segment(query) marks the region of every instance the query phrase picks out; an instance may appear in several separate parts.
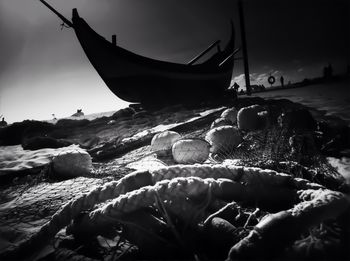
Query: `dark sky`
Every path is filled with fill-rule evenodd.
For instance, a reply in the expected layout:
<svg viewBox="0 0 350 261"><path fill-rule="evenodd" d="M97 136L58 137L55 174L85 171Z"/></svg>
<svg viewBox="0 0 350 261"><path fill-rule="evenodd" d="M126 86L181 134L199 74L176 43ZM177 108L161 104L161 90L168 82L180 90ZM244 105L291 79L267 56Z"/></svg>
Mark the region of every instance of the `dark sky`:
<svg viewBox="0 0 350 261"><path fill-rule="evenodd" d="M40 119L49 119L54 112L58 117L70 115L78 108L82 108L86 113L114 110L126 105L111 93L88 62L71 28L60 30L60 20L37 0L0 0L0 115L4 114L10 122L27 118ZM296 81L309 77L320 76L323 66L330 62L334 66L335 72L343 72L349 60L350 0L244 0L245 16L251 78L253 82L266 84L266 77L270 74L285 77L285 81ZM237 0L70 0L49 0L47 1L70 20L72 8L76 7L83 18L99 33L109 39L112 34L118 34L118 45L140 54L154 58L176 62L186 62L217 39L228 41L230 27L229 22L231 18L235 23L237 35L236 45L240 45ZM234 80L243 83L242 62L237 61L233 75Z"/></svg>

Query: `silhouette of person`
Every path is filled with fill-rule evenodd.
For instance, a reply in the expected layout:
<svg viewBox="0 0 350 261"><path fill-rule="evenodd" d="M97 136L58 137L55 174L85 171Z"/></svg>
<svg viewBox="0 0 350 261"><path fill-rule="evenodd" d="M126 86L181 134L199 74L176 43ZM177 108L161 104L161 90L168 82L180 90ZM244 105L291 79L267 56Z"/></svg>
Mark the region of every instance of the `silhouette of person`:
<svg viewBox="0 0 350 261"><path fill-rule="evenodd" d="M328 71L329 77L330 79L333 75L333 69L331 64L329 62L328 67Z"/></svg>
<svg viewBox="0 0 350 261"><path fill-rule="evenodd" d="M233 96L233 100L236 101L237 99L237 95L239 87L239 85L235 82L233 86L231 86L228 90L231 94Z"/></svg>
<svg viewBox="0 0 350 261"><path fill-rule="evenodd" d="M282 75L280 78L281 86L284 87L284 77Z"/></svg>
<svg viewBox="0 0 350 261"><path fill-rule="evenodd" d="M0 123L0 127L2 127L7 126L7 122L6 122L4 117L3 117L1 122Z"/></svg>

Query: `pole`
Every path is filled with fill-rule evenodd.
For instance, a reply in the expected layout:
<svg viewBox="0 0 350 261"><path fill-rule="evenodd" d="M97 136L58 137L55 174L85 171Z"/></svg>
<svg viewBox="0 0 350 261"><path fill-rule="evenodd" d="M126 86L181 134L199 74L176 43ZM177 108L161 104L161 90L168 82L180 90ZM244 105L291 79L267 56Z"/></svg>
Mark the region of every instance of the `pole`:
<svg viewBox="0 0 350 261"><path fill-rule="evenodd" d="M56 10L44 0L38 0L42 3L49 9L54 13L66 24L70 27L73 27L73 23L66 18Z"/></svg>
<svg viewBox="0 0 350 261"><path fill-rule="evenodd" d="M244 66L244 70L246 87L246 91L247 95L251 95L251 90L250 81L249 70L248 57L245 30L244 15L243 4L242 0L238 0L238 7L240 23L241 38L242 46L243 58Z"/></svg>
<svg viewBox="0 0 350 261"><path fill-rule="evenodd" d="M113 45L117 45L117 38L115 34L113 35L112 36L112 43Z"/></svg>

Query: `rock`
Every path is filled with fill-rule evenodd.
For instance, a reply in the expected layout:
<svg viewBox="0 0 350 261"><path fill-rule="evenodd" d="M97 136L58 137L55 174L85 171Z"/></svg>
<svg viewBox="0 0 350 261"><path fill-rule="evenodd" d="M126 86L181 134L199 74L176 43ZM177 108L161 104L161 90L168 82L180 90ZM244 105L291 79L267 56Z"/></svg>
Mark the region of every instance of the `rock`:
<svg viewBox="0 0 350 261"><path fill-rule="evenodd" d="M78 147L72 147L72 149L62 152L53 158L53 168L56 178L70 178L89 175L92 167L92 160L90 155L84 150Z"/></svg>
<svg viewBox="0 0 350 261"><path fill-rule="evenodd" d="M201 163L203 162L209 157L210 145L207 141L200 139L184 139L175 142L172 147L172 152L174 160L178 163L182 164L186 164Z"/></svg>
<svg viewBox="0 0 350 261"><path fill-rule="evenodd" d="M261 115L257 114L260 112L264 111L263 107L259 105L254 105L246 107L240 109L237 116L238 126L239 129L242 130L251 131L256 130L262 127Z"/></svg>
<svg viewBox="0 0 350 261"><path fill-rule="evenodd" d="M68 141L64 140L59 140L54 138L48 137L42 137L38 136L40 137L36 137L28 138L23 140L22 145L23 149L28 150L36 150L44 148L57 148L66 147L72 145L72 143Z"/></svg>
<svg viewBox="0 0 350 261"><path fill-rule="evenodd" d="M233 124L235 124L237 121L237 113L238 113L235 107L232 108L227 109L221 114L221 118L227 119L228 120Z"/></svg>
<svg viewBox="0 0 350 261"><path fill-rule="evenodd" d="M174 143L179 140L181 139L181 135L179 133L172 131L165 131L155 135L152 139L151 144L151 150L157 154L159 156L166 156L171 154L171 149Z"/></svg>
<svg viewBox="0 0 350 261"><path fill-rule="evenodd" d="M220 118L216 119L213 123L212 122L211 129L222 126L231 126L232 124L233 123L229 120L224 118Z"/></svg>
<svg viewBox="0 0 350 261"><path fill-rule="evenodd" d="M211 145L211 147L210 151L215 154L220 153L229 153L237 147L242 141L243 140L237 128L232 126L223 126L212 129L208 132L205 138Z"/></svg>

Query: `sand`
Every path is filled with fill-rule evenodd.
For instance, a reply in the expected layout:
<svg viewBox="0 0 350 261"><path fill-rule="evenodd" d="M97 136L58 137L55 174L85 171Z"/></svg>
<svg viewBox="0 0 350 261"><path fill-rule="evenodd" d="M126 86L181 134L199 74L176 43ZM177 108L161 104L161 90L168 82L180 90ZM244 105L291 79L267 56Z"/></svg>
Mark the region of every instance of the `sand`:
<svg viewBox="0 0 350 261"><path fill-rule="evenodd" d="M65 181L48 179L45 168L50 163L51 158L67 148L27 151L22 149L21 145L0 147L0 178L6 177L6 184L1 186L0 203L0 208L3 212L0 216L0 230L4 232L0 240L0 250L16 244L41 227L59 207L97 185L112 180L117 180L135 170L150 170L165 166L170 166L176 164L171 157L165 158L158 158L150 151L150 141L155 134L165 130L176 130L184 137L203 138L209 129L211 124L228 105L223 106L209 106L195 109L178 106L156 111L141 111L132 116L113 119L109 117L97 118L82 126L68 126L60 132L65 134L65 139L80 145L81 149L89 152L94 159L92 172L89 177L82 177ZM279 144L272 144L279 130L273 129L244 133L245 146L241 146L237 151L230 155L225 155L236 165L252 166L273 169L280 172L301 173L309 178L313 171L321 171L326 177L322 184L334 189L339 187L340 183L344 182L339 174L344 176L350 185L350 160L345 157L340 158L328 157L329 166L324 157L318 156L326 161L319 163L314 170L311 165L306 167L297 162L289 162L279 158L282 154L275 154L271 148L281 150L283 154L289 147L285 145L278 147ZM313 115L319 120L330 120L329 116L335 116L325 113L318 107L312 107ZM257 102L264 103L262 99L242 98L237 103L238 107L251 105ZM286 102L270 105L276 109L275 113L290 106L300 108L300 104L293 104ZM207 163L220 163L224 158L208 159ZM271 91L268 98L285 98L279 92L274 96ZM46 206L38 214L32 206ZM29 214L25 212L16 216L17 211L24 208ZM288 139L279 139L288 145ZM345 117L337 123L343 124ZM334 170L331 165L335 167L339 173ZM18 235L12 237L8 235Z"/></svg>

